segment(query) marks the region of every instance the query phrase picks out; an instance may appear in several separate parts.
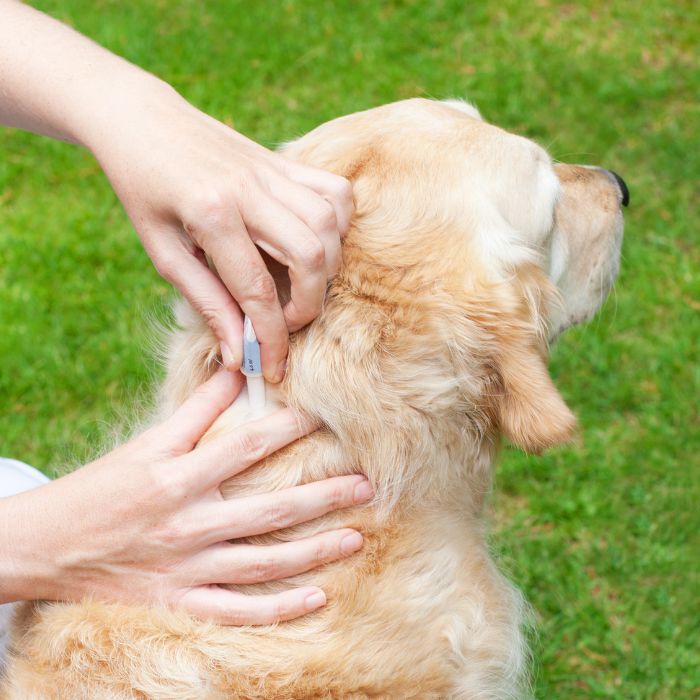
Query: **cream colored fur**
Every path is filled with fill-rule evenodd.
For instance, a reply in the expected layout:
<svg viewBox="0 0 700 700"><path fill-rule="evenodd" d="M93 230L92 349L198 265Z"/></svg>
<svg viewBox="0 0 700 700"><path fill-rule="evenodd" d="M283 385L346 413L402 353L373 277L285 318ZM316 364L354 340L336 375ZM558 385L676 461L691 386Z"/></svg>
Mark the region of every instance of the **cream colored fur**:
<svg viewBox="0 0 700 700"><path fill-rule="evenodd" d="M225 628L194 620L180 612L92 603L26 606L17 625L5 699L238 698L506 698L527 696L527 653L521 631L524 604L519 593L500 575L490 557L484 530L484 504L501 433L523 449L539 451L570 438L575 421L554 387L546 370L547 342L554 333L594 313L616 275L622 224L616 185L601 171L557 164L536 144L483 122L475 109L463 103L409 100L331 121L284 149L289 157L345 175L354 182L357 212L344 244L342 271L330 286L322 316L291 339L287 378L272 398L315 415L324 428L228 482L223 492L242 494L282 488L332 475L361 472L369 476L377 495L371 506L331 514L311 523L255 539L258 543L287 540L338 526L358 527L366 543L359 555L289 580L248 587L269 592L290 584L312 582L327 591L328 607L296 621L263 628ZM162 413L168 413L217 368L217 343L200 318L180 304L179 329L170 337L166 379L158 401ZM244 394L211 429L224 432L246 419Z"/></svg>

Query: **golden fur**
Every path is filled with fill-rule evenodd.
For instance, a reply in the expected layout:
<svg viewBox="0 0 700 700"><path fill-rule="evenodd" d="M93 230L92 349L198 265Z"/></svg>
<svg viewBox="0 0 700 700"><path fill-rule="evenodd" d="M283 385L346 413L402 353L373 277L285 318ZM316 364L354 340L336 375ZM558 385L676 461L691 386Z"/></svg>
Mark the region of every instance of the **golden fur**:
<svg viewBox="0 0 700 700"><path fill-rule="evenodd" d="M546 367L548 341L562 329L593 314L616 275L622 229L618 191L604 170L552 164L546 153L532 142L489 125L466 103L411 100L334 120L284 148L288 156L351 178L358 208L344 245L342 270L330 286L322 316L291 339L287 376L280 389L269 388L271 408L285 402L315 416L324 428L226 483L224 493L242 494L283 488L333 475L360 472L369 476L377 495L373 503L253 540L284 541L335 527L352 526L362 530L366 542L360 554L290 580L240 588L265 592L308 581L325 589L329 602L325 609L295 621L267 627L222 627L194 620L181 612L94 603L26 605L17 621L4 695L5 700L161 698L175 699L260 698L505 698L526 696L526 650L522 635L523 603L518 592L496 571L484 535L483 510L501 433L523 449L537 452L570 438L576 422L551 382ZM180 329L170 337L167 376L159 400L160 413L168 413L217 368L217 341L189 307L179 306ZM212 433L230 429L246 417L245 393L212 427Z"/></svg>

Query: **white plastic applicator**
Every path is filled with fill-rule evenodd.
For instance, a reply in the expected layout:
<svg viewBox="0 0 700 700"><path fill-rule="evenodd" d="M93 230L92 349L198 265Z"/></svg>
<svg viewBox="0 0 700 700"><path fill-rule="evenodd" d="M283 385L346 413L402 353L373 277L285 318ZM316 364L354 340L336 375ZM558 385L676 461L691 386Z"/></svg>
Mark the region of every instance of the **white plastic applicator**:
<svg viewBox="0 0 700 700"><path fill-rule="evenodd" d="M250 412L252 416L262 414L266 406L265 381L262 371L260 352L260 347L252 323L246 314L244 321L243 342L243 359L241 371L246 377Z"/></svg>

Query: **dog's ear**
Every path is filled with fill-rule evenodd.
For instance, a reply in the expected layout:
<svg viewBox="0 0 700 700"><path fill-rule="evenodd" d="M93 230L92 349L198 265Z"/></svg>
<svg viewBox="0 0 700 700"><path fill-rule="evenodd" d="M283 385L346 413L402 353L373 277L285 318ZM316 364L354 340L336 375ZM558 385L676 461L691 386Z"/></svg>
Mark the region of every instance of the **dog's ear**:
<svg viewBox="0 0 700 700"><path fill-rule="evenodd" d="M546 353L534 342L516 336L506 343L498 360L497 371L501 388L497 400L496 415L499 426L509 440L527 452L538 453L550 447L570 440L576 427L576 420L555 387L548 372Z"/></svg>
<svg viewBox="0 0 700 700"><path fill-rule="evenodd" d="M576 420L552 382L547 365L548 359L546 319L550 307L556 303L556 289L538 267L530 265L521 267L506 285L486 292L480 305L491 310L482 317L482 325L495 352L491 357L497 387L491 404L495 422L506 437L515 445L528 452L539 453L548 448L566 442L572 438L576 427Z"/></svg>

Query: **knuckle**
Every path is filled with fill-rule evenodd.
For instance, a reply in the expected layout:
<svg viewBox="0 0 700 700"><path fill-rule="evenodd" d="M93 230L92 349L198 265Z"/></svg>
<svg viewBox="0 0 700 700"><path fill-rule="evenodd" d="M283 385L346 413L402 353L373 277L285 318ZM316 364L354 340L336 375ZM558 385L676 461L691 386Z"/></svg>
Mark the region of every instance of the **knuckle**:
<svg viewBox="0 0 700 700"><path fill-rule="evenodd" d="M337 221L334 207L324 199L315 209L310 216L310 222L312 230L317 231L325 231L337 229Z"/></svg>
<svg viewBox="0 0 700 700"><path fill-rule="evenodd" d="M265 456L266 448L266 442L261 433L255 430L249 429L242 433L238 438L237 451L243 456L253 461L257 461Z"/></svg>
<svg viewBox="0 0 700 700"><path fill-rule="evenodd" d="M200 219L204 219L208 222L220 219L225 213L227 209L227 202L228 198L220 189L212 188L199 191L194 200L193 209Z"/></svg>
<svg viewBox="0 0 700 700"><path fill-rule="evenodd" d="M317 239L313 239L305 242L300 248L298 252L298 257L300 262L304 268L316 269L324 267L325 261L325 249L322 243Z"/></svg>
<svg viewBox="0 0 700 700"><path fill-rule="evenodd" d="M205 235L211 235L212 231L219 230L226 222L229 210L229 198L219 189L211 188L201 190L194 195L186 208L186 212L183 218L186 231L195 238Z"/></svg>
<svg viewBox="0 0 700 700"><path fill-rule="evenodd" d="M273 279L269 273L262 271L254 275L247 287L249 297L258 301L266 305L275 304L278 300L277 293L277 289Z"/></svg>
<svg viewBox="0 0 700 700"><path fill-rule="evenodd" d="M277 578L279 574L279 568L277 562L270 557L263 557L252 564L249 574L251 582L263 582L273 580Z"/></svg>
<svg viewBox="0 0 700 700"><path fill-rule="evenodd" d="M243 200L253 192L259 192L259 187L258 174L254 168L239 164L236 170L235 177L233 180L235 189L239 196Z"/></svg>
<svg viewBox="0 0 700 700"><path fill-rule="evenodd" d="M344 177L336 176L333 180L331 187L331 191L334 196L343 203L352 203L353 191L351 182Z"/></svg>
<svg viewBox="0 0 700 700"><path fill-rule="evenodd" d="M159 465L160 468L152 468L150 476L152 489L156 497L162 502L173 503L179 502L186 496L187 492L186 481L178 469L169 469L163 468L163 465Z"/></svg>
<svg viewBox="0 0 700 700"><path fill-rule="evenodd" d="M175 276L177 268L177 257L169 252L161 252L153 261L154 266L159 275L169 282L172 282Z"/></svg>
<svg viewBox="0 0 700 700"><path fill-rule="evenodd" d="M235 314L236 310L232 302L224 301L219 304L215 299L199 297L193 300L193 304L198 312L212 331L213 331L217 337L223 337L223 330L226 326L225 319Z"/></svg>
<svg viewBox="0 0 700 700"><path fill-rule="evenodd" d="M271 530L280 530L294 525L296 521L296 508L293 502L287 499L279 500L269 506L266 515L266 521Z"/></svg>
<svg viewBox="0 0 700 700"><path fill-rule="evenodd" d="M277 622L286 619L292 611L290 610L289 606L280 601L271 601L266 617L271 622Z"/></svg>
<svg viewBox="0 0 700 700"><path fill-rule="evenodd" d="M225 624L235 626L247 624L250 622L250 615L243 609L239 607L232 607L227 604L222 603L217 606L216 616Z"/></svg>
<svg viewBox="0 0 700 700"><path fill-rule="evenodd" d="M158 538L167 550L177 549L189 539L191 535L187 526L181 521L174 519L163 524L158 534Z"/></svg>
<svg viewBox="0 0 700 700"><path fill-rule="evenodd" d="M288 325L293 329L300 328L307 324L315 318L316 315L305 309L301 309L296 305L290 305L285 308L285 313Z"/></svg>
<svg viewBox="0 0 700 700"><path fill-rule="evenodd" d="M154 572L161 576L169 576L175 574L177 574L181 567L180 562L174 559L169 559L153 566Z"/></svg>
<svg viewBox="0 0 700 700"><path fill-rule="evenodd" d="M340 556L340 549L339 544L332 543L322 540L315 544L313 550L313 562L322 564Z"/></svg>
<svg viewBox="0 0 700 700"><path fill-rule="evenodd" d="M338 484L330 487L326 496L326 503L329 510L335 510L344 507L349 500L343 487Z"/></svg>

